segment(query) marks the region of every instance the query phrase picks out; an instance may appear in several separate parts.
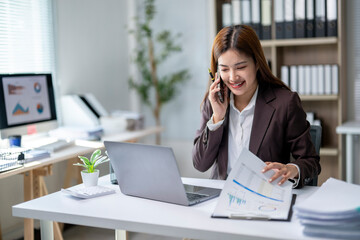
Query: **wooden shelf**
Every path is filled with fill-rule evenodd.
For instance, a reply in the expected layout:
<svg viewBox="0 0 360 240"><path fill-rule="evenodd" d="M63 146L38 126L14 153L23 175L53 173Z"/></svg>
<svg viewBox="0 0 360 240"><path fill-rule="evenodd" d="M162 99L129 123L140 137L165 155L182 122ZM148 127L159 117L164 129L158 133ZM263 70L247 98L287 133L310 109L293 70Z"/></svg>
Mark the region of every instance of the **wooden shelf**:
<svg viewBox="0 0 360 240"><path fill-rule="evenodd" d="M321 38L308 38L288 39L280 39L266 40L262 40L261 43L263 47L272 47L272 46L276 47L297 46L303 46L322 45L337 44L338 42L338 38L336 37L325 37Z"/></svg>
<svg viewBox="0 0 360 240"><path fill-rule="evenodd" d="M331 156L336 157L338 156L338 152L339 152L337 148L320 148L320 156Z"/></svg>
<svg viewBox="0 0 360 240"><path fill-rule="evenodd" d="M300 99L303 101L337 101L339 98L339 96L337 95L300 95Z"/></svg>

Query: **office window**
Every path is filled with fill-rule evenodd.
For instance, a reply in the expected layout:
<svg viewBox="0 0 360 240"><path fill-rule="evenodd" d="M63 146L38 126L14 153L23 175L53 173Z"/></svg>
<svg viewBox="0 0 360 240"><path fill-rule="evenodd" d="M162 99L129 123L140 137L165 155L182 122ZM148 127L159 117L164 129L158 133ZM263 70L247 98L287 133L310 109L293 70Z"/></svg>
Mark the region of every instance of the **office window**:
<svg viewBox="0 0 360 240"><path fill-rule="evenodd" d="M54 72L55 66L54 33L53 30L53 21L52 0L0 0L0 73L20 73L43 72Z"/></svg>

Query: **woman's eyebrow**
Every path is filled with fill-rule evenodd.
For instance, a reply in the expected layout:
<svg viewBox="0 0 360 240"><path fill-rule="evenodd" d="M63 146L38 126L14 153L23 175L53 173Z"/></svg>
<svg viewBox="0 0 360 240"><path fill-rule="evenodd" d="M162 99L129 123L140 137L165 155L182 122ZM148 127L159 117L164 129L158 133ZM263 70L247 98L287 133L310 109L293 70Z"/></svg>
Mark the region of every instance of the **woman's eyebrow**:
<svg viewBox="0 0 360 240"><path fill-rule="evenodd" d="M246 59L245 61L242 61L234 64L233 66L236 66L247 63ZM219 66L224 67L228 67L228 65L223 64L219 64Z"/></svg>

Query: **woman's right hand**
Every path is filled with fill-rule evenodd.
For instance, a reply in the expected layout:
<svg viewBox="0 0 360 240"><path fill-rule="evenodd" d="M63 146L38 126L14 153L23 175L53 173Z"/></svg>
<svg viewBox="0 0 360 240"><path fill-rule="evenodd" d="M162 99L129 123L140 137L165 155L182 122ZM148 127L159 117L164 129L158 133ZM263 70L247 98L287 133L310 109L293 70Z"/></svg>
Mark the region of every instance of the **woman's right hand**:
<svg viewBox="0 0 360 240"><path fill-rule="evenodd" d="M216 123L224 119L226 112L226 111L228 104L228 89L227 87L224 83L222 91L218 86L220 82L220 75L217 73L215 73L215 80L210 86L209 92L209 96L208 97L212 107L213 113L213 119L214 123ZM225 102L221 103L217 93L221 91L224 93L223 96L224 101Z"/></svg>

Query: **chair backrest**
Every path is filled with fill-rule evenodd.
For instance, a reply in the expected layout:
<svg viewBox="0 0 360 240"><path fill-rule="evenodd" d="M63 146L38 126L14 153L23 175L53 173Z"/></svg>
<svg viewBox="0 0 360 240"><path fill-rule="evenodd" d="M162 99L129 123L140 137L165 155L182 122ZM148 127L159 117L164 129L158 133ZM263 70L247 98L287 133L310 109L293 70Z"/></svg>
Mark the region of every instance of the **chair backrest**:
<svg viewBox="0 0 360 240"><path fill-rule="evenodd" d="M311 139L316 150L317 154L320 154L321 139L322 133L322 127L318 125L311 125L310 130ZM312 186L317 186L318 177L317 176L313 178L307 185Z"/></svg>

